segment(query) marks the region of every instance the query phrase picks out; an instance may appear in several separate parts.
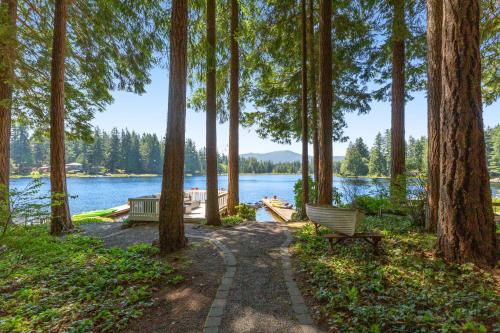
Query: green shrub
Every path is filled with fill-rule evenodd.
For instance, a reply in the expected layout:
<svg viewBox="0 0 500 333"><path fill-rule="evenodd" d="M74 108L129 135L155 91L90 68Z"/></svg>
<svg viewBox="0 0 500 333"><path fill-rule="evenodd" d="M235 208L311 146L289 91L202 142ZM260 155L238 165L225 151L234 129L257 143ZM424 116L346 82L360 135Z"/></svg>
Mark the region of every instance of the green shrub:
<svg viewBox="0 0 500 333"><path fill-rule="evenodd" d="M241 205L235 206L237 215L243 219L244 220L251 221L255 221L256 219L256 209L253 207L249 205L243 204L239 204Z"/></svg>
<svg viewBox="0 0 500 333"><path fill-rule="evenodd" d="M230 216L226 216L222 218L222 225L225 226L233 226L241 223L245 220L243 218L238 215L234 215Z"/></svg>
<svg viewBox="0 0 500 333"><path fill-rule="evenodd" d="M353 207L362 210L365 214L370 215L376 215L391 208L392 207L391 202L388 197L374 197L367 195L362 195L355 198L352 204Z"/></svg>

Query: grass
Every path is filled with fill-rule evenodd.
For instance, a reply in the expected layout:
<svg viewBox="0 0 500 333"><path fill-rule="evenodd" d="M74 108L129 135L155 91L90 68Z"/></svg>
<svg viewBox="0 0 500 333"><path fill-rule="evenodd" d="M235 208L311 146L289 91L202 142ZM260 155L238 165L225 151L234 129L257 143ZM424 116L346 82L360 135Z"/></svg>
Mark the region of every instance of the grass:
<svg viewBox="0 0 500 333"><path fill-rule="evenodd" d="M418 232L407 219L369 217L363 223L360 231L372 231L377 230L384 234L383 245L384 255L380 257L373 257L370 245L363 242L349 243L345 245L336 245L334 254L329 254L327 242L314 234L313 225L307 224L297 232L298 240L293 246L299 268L304 273L305 283L318 309L318 314L330 331L349 332L483 332L500 330L498 320L500 313L498 306L500 300L492 273L478 269L468 264L461 265L447 264L432 254L436 240L436 236Z"/></svg>
<svg viewBox="0 0 500 333"><path fill-rule="evenodd" d="M13 228L0 242L6 249L0 256L0 332L113 332L124 328L130 320L141 316L143 310L150 305L152 288L164 281L175 283L179 278L169 264L156 258L157 249L145 244L132 246L126 250L115 248L105 249L100 240L79 234L69 235L63 239L50 236L45 226Z"/></svg>

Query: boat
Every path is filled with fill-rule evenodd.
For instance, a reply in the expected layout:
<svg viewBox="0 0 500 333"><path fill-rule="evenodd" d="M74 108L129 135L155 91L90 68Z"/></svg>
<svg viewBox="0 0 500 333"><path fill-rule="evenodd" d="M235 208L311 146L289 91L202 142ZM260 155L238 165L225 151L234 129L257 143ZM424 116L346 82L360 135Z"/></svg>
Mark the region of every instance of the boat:
<svg viewBox="0 0 500 333"><path fill-rule="evenodd" d="M282 208L286 209L291 208L294 206L292 205L286 201L277 199L271 199L270 202L272 206L278 208Z"/></svg>
<svg viewBox="0 0 500 333"><path fill-rule="evenodd" d="M321 225L329 228L335 232L350 236L354 235L356 228L363 219L364 215L361 211L354 209L339 208L337 207L326 205L316 205L306 204L306 213L310 220L316 225Z"/></svg>

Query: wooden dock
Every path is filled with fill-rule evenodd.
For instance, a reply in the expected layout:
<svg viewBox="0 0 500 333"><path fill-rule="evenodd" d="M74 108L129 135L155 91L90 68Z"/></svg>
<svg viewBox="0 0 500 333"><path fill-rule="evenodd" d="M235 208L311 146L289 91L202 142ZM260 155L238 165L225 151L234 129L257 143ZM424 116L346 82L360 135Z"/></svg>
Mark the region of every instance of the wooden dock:
<svg viewBox="0 0 500 333"><path fill-rule="evenodd" d="M279 208L272 205L271 200L272 199L263 199L262 202L266 208L270 210L275 214L281 219L286 222L288 222L292 220L292 216L295 212L295 210L290 208Z"/></svg>

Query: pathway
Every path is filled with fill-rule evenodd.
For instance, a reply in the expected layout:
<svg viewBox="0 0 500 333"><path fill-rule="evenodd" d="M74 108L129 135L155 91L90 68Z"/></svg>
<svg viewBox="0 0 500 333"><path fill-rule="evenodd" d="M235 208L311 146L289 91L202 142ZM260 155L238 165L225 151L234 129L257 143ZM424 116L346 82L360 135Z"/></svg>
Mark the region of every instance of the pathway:
<svg viewBox="0 0 500 333"><path fill-rule="evenodd" d="M291 236L285 227L277 223L252 222L235 227L213 230L186 223L186 233L188 237L205 238L211 240L223 254L226 267L226 272L222 279L205 324L204 332L315 332L312 322L299 290L293 280L288 251ZM87 233L103 238L107 246L126 246L140 242L150 242L157 239L157 225L143 225L121 230L118 224L95 224L83 226Z"/></svg>

